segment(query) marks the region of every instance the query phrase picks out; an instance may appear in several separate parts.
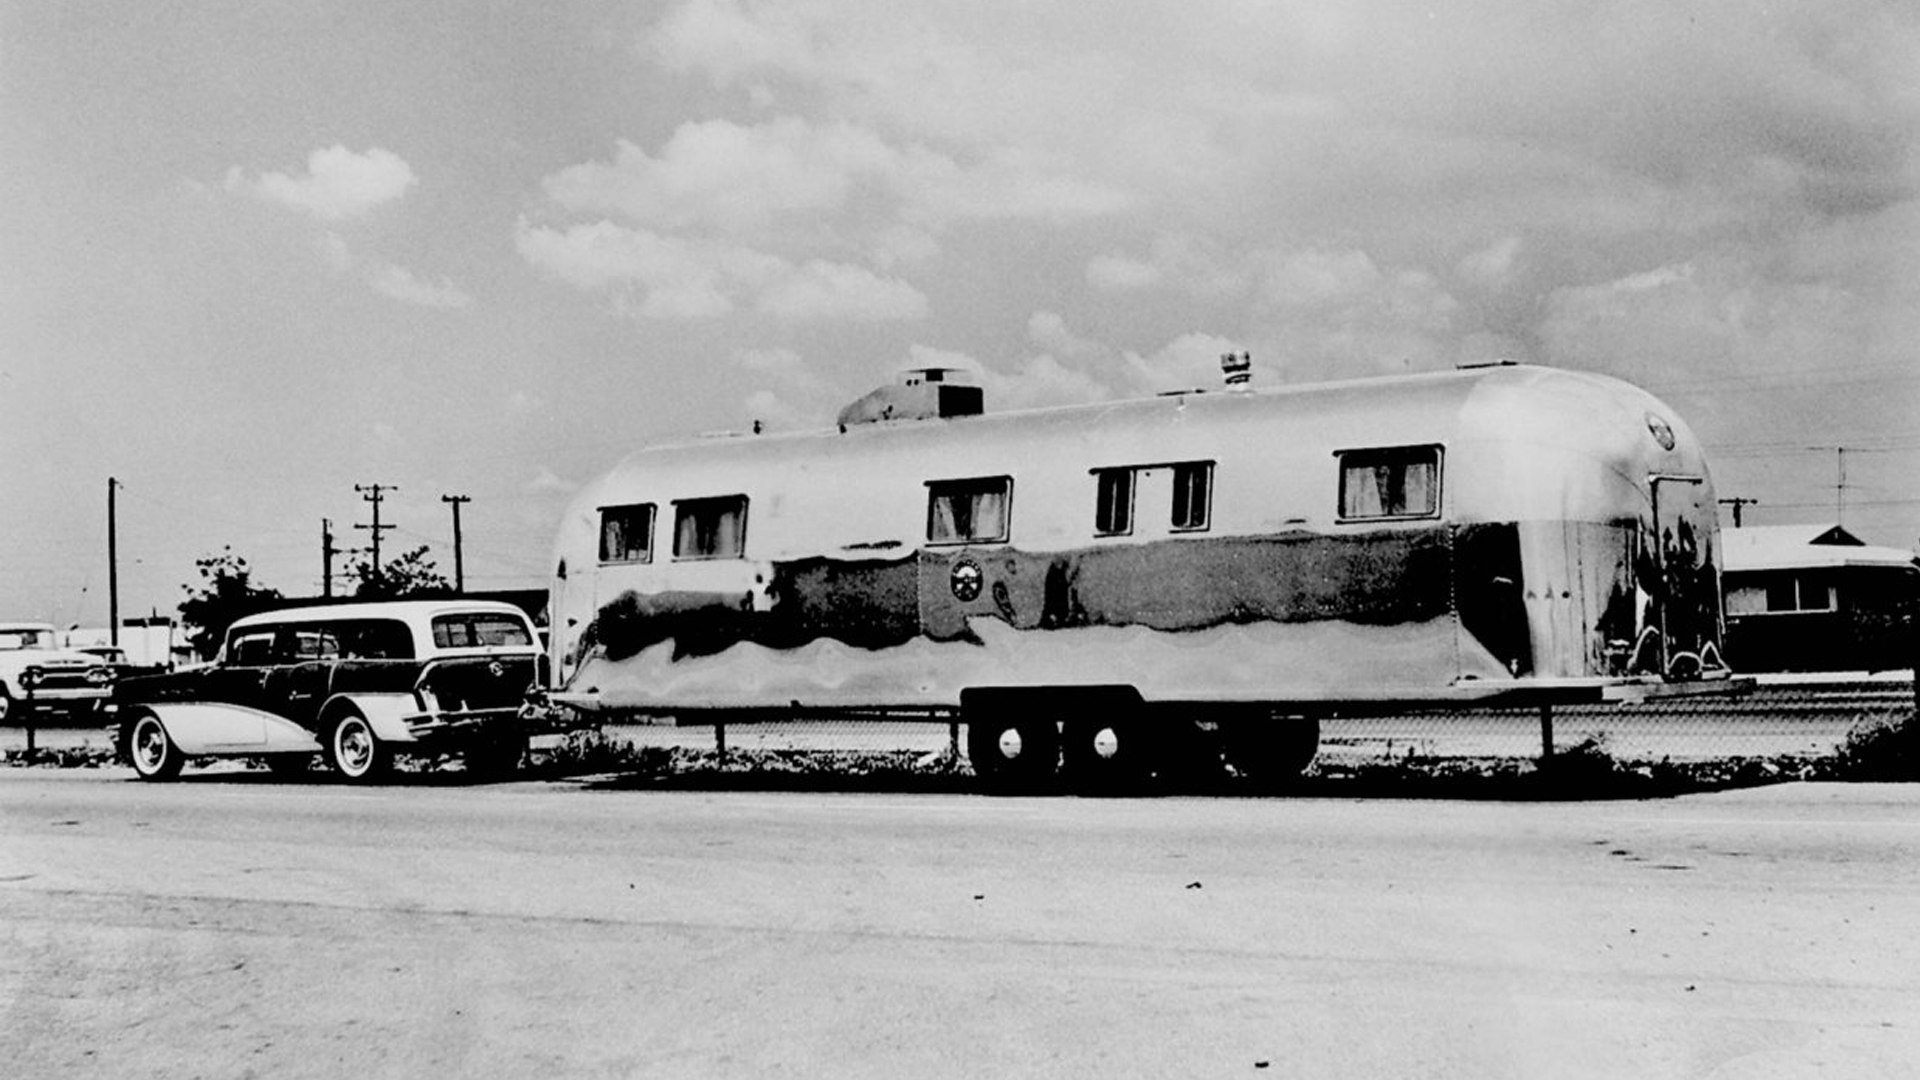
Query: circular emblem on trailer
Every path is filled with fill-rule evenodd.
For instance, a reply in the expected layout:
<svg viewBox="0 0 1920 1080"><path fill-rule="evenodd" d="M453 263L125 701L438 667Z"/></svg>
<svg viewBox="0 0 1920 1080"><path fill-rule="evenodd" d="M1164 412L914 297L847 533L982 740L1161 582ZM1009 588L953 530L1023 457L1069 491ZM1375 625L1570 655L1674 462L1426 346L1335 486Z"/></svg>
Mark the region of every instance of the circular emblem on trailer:
<svg viewBox="0 0 1920 1080"><path fill-rule="evenodd" d="M1674 449L1676 442L1671 426L1662 417L1650 412L1646 416L1646 422L1648 429L1663 450L1670 451Z"/></svg>
<svg viewBox="0 0 1920 1080"><path fill-rule="evenodd" d="M955 598L963 602L971 602L981 594L984 574L979 564L971 558L961 558L953 564L950 574L950 587Z"/></svg>

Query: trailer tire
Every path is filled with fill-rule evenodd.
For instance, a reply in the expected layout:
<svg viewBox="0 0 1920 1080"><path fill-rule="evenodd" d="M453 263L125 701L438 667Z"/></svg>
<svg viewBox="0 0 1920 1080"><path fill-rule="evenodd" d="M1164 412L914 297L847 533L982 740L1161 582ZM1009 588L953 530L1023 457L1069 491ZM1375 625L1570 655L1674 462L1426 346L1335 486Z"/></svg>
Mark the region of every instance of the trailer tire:
<svg viewBox="0 0 1920 1080"><path fill-rule="evenodd" d="M1072 789L1085 794L1129 794L1141 788L1154 773L1159 740L1154 726L1138 716L1101 716L1066 721L1063 742L1063 770Z"/></svg>
<svg viewBox="0 0 1920 1080"><path fill-rule="evenodd" d="M1310 765L1317 753L1319 738L1318 718L1310 716L1281 716L1261 715L1237 718L1222 722L1220 730L1225 760L1238 773L1259 785L1277 785L1295 779Z"/></svg>
<svg viewBox="0 0 1920 1080"><path fill-rule="evenodd" d="M967 719L968 757L976 775L989 789L1001 792L1036 791L1051 782L1058 768L1060 745L1058 731L1053 721L1027 716L1008 716L1004 718L985 718L975 715Z"/></svg>

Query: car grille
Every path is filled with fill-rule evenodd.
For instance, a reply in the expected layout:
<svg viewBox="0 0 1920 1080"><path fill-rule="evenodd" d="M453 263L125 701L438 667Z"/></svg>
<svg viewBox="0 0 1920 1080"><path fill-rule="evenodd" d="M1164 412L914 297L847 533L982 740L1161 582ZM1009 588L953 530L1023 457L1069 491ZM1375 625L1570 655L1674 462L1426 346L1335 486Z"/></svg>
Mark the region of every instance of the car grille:
<svg viewBox="0 0 1920 1080"><path fill-rule="evenodd" d="M39 670L39 682L34 688L36 692L96 688L100 688L99 684L92 683L88 677L89 667L80 665L53 667L42 666Z"/></svg>

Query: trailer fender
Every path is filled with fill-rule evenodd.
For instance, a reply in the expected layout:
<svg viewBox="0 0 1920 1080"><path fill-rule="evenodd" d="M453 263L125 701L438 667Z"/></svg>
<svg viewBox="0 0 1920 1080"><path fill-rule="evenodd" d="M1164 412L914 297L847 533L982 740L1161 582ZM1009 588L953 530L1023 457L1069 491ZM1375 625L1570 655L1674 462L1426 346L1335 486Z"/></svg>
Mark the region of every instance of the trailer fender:
<svg viewBox="0 0 1920 1080"><path fill-rule="evenodd" d="M416 697L409 693L386 693L382 694L340 694L331 699L323 710L324 726L330 729L343 710L355 710L367 720L378 740L391 743L412 743L417 741L406 720L421 717L422 710Z"/></svg>
<svg viewBox="0 0 1920 1080"><path fill-rule="evenodd" d="M127 732L140 715L150 715L159 720L176 747L186 756L243 755L320 752L320 745L312 733L282 716L244 706L220 703L183 702L142 705L123 712L122 730Z"/></svg>

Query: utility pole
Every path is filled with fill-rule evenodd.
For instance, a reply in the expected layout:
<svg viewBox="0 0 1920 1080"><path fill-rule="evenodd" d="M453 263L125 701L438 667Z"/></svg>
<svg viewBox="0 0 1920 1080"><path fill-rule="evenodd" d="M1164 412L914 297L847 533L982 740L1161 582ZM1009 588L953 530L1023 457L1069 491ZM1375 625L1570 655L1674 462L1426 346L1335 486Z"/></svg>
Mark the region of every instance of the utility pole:
<svg viewBox="0 0 1920 1080"><path fill-rule="evenodd" d="M382 569L380 554L381 532L396 527L391 524L382 524L380 517L380 507L384 497L383 493L397 490L396 486L376 484L354 486L355 491L361 494L363 499L372 505L372 525L357 523L353 526L357 529L365 529L371 531L371 553L373 570L378 575Z"/></svg>
<svg viewBox="0 0 1920 1080"><path fill-rule="evenodd" d="M1835 447L1837 459L1836 506L1836 524L1844 526L1846 479L1846 455L1847 451L1845 447Z"/></svg>
<svg viewBox="0 0 1920 1080"><path fill-rule="evenodd" d="M452 511L455 569L455 591L460 594L464 594L464 578L462 550L461 505L472 500L468 495L443 495L440 500L451 505Z"/></svg>
<svg viewBox="0 0 1920 1080"><path fill-rule="evenodd" d="M323 597L331 599L333 595L333 558L343 552L334 546L330 519L322 518L323 592Z"/></svg>
<svg viewBox="0 0 1920 1080"><path fill-rule="evenodd" d="M109 643L118 647L120 624L118 609L117 536L117 515L116 492L119 485L116 478L110 476L107 484L108 506L109 611Z"/></svg>
<svg viewBox="0 0 1920 1080"><path fill-rule="evenodd" d="M1756 498L1740 497L1731 497L1717 500L1722 505L1731 506L1732 510L1733 524L1736 529L1743 526L1743 517L1742 512L1745 505L1757 505L1760 500Z"/></svg>
<svg viewBox="0 0 1920 1080"><path fill-rule="evenodd" d="M1849 448L1842 446L1811 446L1806 449L1818 451L1830 450L1836 453L1837 474L1836 479L1836 524L1844 525L1846 481L1846 456Z"/></svg>

